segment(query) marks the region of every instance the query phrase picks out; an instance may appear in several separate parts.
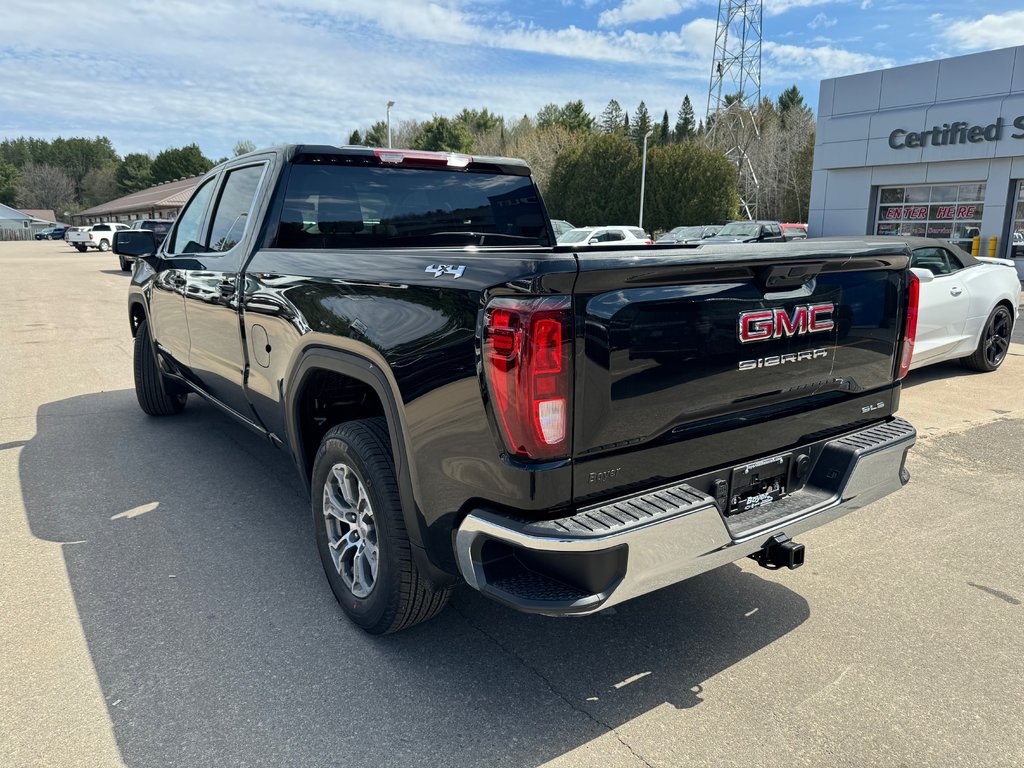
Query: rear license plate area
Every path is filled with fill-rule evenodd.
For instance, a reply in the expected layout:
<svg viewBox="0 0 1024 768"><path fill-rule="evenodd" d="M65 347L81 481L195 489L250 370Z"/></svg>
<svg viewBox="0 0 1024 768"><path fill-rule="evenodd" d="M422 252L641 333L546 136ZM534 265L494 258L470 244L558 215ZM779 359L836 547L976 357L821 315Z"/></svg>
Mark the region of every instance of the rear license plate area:
<svg viewBox="0 0 1024 768"><path fill-rule="evenodd" d="M760 460L732 470L730 500L727 515L736 515L771 504L786 495L791 453Z"/></svg>

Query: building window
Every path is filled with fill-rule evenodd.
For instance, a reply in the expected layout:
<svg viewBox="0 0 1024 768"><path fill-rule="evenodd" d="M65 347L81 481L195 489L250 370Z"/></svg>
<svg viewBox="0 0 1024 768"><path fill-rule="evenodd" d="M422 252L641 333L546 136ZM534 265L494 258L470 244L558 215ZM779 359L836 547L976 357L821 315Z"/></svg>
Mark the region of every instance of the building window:
<svg viewBox="0 0 1024 768"><path fill-rule="evenodd" d="M969 251L973 237L980 233L986 187L986 183L969 183L891 187L879 187L878 192L878 204L875 233L881 235L906 236L926 236L955 242Z"/></svg>
<svg viewBox="0 0 1024 768"><path fill-rule="evenodd" d="M1017 181L1017 192L1014 205L1011 231L1010 236L1010 255L1015 258L1024 258L1024 180Z"/></svg>

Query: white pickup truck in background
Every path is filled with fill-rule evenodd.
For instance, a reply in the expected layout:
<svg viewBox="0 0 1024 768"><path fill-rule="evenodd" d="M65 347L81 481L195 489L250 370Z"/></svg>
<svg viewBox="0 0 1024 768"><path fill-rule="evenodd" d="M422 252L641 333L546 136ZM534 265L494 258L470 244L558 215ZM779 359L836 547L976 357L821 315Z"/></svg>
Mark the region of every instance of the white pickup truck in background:
<svg viewBox="0 0 1024 768"><path fill-rule="evenodd" d="M71 230L67 236L67 242L81 252L85 252L89 248L95 248L104 252L110 250L113 240L113 236L116 231L128 229L128 225L110 222L97 224L84 230Z"/></svg>

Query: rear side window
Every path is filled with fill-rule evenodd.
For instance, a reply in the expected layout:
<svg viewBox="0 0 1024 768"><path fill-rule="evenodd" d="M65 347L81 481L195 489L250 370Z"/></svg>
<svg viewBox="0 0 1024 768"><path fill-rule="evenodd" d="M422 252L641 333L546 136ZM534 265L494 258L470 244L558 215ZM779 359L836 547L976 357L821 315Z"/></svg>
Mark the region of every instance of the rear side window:
<svg viewBox="0 0 1024 768"><path fill-rule="evenodd" d="M402 167L294 165L291 169L275 245L282 248L303 249L358 247L493 245L549 245L546 221L535 187L528 177L490 173L423 169Z"/></svg>
<svg viewBox="0 0 1024 768"><path fill-rule="evenodd" d="M945 249L939 248L922 248L913 251L911 265L912 267L928 269L936 276L949 274L959 268L959 264L954 268L950 263L949 253Z"/></svg>
<svg viewBox="0 0 1024 768"><path fill-rule="evenodd" d="M211 251L227 251L241 240L245 232L248 219L264 168L263 164L233 170L228 174L213 217L213 223L210 235L209 246Z"/></svg>

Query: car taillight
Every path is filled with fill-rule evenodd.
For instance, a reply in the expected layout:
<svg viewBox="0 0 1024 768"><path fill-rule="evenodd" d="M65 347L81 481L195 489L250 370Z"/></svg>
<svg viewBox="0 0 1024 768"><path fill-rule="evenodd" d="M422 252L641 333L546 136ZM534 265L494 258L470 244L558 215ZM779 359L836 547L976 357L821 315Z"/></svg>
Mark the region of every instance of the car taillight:
<svg viewBox="0 0 1024 768"><path fill-rule="evenodd" d="M93 234L91 233L90 232L88 236L89 240L93 240Z"/></svg>
<svg viewBox="0 0 1024 768"><path fill-rule="evenodd" d="M909 272L908 297L908 303L903 343L899 368L898 379L903 379L909 371L912 360L915 341L918 316L920 285L919 278L913 272Z"/></svg>
<svg viewBox="0 0 1024 768"><path fill-rule="evenodd" d="M569 297L544 297L527 299L501 298L491 301L485 312L483 335L483 368L488 390L508 451L518 457L532 459L553 459L567 456L569 452L569 430L571 411L571 302Z"/></svg>

